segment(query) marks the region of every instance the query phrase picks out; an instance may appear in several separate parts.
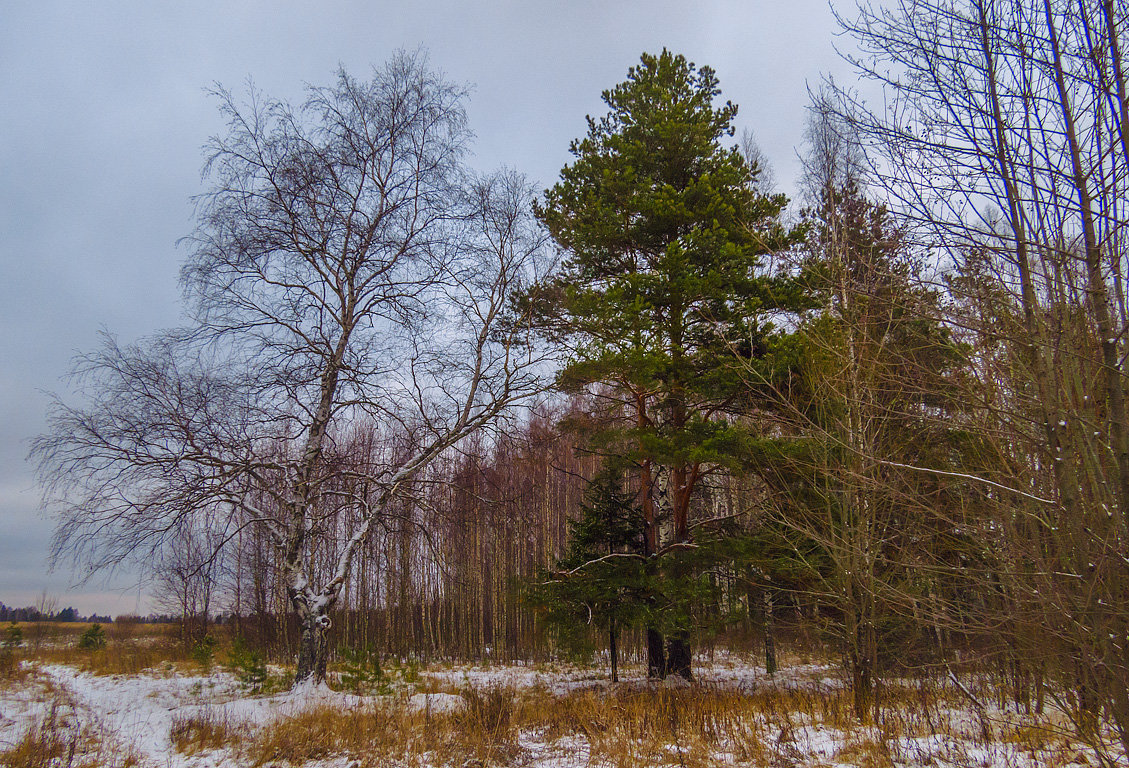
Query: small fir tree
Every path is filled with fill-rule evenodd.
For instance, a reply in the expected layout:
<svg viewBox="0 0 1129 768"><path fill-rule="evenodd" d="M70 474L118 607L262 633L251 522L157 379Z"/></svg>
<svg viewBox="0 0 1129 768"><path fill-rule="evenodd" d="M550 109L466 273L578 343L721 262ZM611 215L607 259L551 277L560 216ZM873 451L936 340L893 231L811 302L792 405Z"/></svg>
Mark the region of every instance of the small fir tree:
<svg viewBox="0 0 1129 768"><path fill-rule="evenodd" d="M569 523L569 544L566 556L557 563L557 568L538 583L533 592L534 603L546 608L549 621L560 632L574 632L579 625L594 624L607 632L612 682L618 682L618 637L622 629L635 623L645 611L652 588L647 559L643 557L643 520L634 501L634 494L624 489L624 474L622 468L611 466L603 469L589 484L580 518Z"/></svg>

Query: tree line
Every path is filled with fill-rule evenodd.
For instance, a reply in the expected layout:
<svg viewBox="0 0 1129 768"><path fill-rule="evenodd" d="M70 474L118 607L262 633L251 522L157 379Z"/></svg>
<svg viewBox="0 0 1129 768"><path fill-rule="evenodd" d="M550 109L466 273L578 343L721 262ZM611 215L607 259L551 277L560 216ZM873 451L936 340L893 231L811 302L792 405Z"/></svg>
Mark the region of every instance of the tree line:
<svg viewBox="0 0 1129 768"><path fill-rule="evenodd" d="M219 606L233 610L241 630L297 654L299 683L323 680L331 641L423 656L534 658L598 636L615 664L621 646L640 652L651 676L693 676L693 647L736 626L754 630L772 672L781 620L825 642L843 659L860 719L880 713L883 678L914 668L957 677L973 659L999 672L1021 704L1041 708L1049 696L1097 750L1109 724L1129 751L1129 434L1124 393L1126 198L1129 169L1124 33L1129 7L1116 0L908 0L841 15L859 80L885 93L880 109L830 80L812 93L799 213L771 188L762 153L735 138L736 105L722 101L718 75L670 51L643 55L575 142L557 184L540 194L514 172L481 175L466 168L465 93L430 71L422 57L399 55L363 83L344 73L300 106L219 92L229 131L210 144L209 179L183 276L194 324L130 347L107 344L78 363L86 401L55 406L51 430L32 448L59 522L55 554L102 568L140 557L153 563L165 598L202 622Z"/></svg>
<svg viewBox="0 0 1129 768"><path fill-rule="evenodd" d="M68 607L58 610L50 610L46 612L35 606L11 607L0 602L0 622L98 622L109 623L112 619L107 616L100 616L94 613L89 616L83 616L73 607Z"/></svg>

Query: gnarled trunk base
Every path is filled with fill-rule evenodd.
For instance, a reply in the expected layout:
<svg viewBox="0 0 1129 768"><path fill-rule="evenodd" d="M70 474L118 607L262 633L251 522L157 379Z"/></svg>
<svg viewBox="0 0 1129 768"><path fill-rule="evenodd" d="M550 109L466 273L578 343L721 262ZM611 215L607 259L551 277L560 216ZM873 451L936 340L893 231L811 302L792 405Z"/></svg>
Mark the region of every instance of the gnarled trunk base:
<svg viewBox="0 0 1129 768"><path fill-rule="evenodd" d="M320 685L325 682L328 650L326 632L329 626L328 616L324 614L317 615L311 612L302 619L297 669L294 683L294 687L306 684Z"/></svg>

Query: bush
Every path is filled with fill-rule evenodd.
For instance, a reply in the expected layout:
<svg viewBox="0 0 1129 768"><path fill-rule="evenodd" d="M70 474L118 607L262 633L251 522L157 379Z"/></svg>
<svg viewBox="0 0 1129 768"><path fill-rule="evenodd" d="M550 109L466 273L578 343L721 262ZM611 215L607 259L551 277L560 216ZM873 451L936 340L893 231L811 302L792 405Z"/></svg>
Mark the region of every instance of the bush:
<svg viewBox="0 0 1129 768"><path fill-rule="evenodd" d="M6 630L2 645L4 650L10 652L20 647L23 643L23 635L21 627L13 620L10 625Z"/></svg>
<svg viewBox="0 0 1129 768"><path fill-rule="evenodd" d="M386 695L392 692L391 682L382 670L378 652L370 646L358 649L346 648L340 651L341 682L349 690L357 694L372 693L379 695Z"/></svg>
<svg viewBox="0 0 1129 768"><path fill-rule="evenodd" d="M207 634L193 645L190 654L194 661L205 667L210 667L214 659L215 650L218 644L217 640L211 634Z"/></svg>
<svg viewBox="0 0 1129 768"><path fill-rule="evenodd" d="M390 658L382 669L378 652L370 645L359 649L344 648L339 651L340 661L338 665L342 685L352 692L360 694L383 695L391 694L399 686L416 686L421 680L419 661L414 658L402 659Z"/></svg>
<svg viewBox="0 0 1129 768"><path fill-rule="evenodd" d="M268 676L265 662L261 653L249 648L242 637L236 637L229 653L228 665L243 685L252 693L257 693L261 691Z"/></svg>
<svg viewBox="0 0 1129 768"><path fill-rule="evenodd" d="M97 650L105 647L106 643L106 636L101 624L95 623L90 626L79 638L79 648L86 650Z"/></svg>
<svg viewBox="0 0 1129 768"><path fill-rule="evenodd" d="M414 657L410 657L405 660L393 660L391 672L392 676L401 682L407 684L416 684L421 681L420 668L420 661Z"/></svg>

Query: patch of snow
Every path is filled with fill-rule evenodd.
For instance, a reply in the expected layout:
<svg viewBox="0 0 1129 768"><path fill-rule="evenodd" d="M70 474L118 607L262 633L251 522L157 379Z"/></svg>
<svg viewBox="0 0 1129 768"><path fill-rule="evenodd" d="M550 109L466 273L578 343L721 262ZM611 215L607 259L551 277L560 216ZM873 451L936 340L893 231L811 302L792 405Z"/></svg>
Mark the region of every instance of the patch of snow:
<svg viewBox="0 0 1129 768"><path fill-rule="evenodd" d="M414 694L408 700L408 708L414 711L422 711L432 713L448 713L460 711L465 708L467 703L465 698L459 694L433 693L431 694Z"/></svg>

